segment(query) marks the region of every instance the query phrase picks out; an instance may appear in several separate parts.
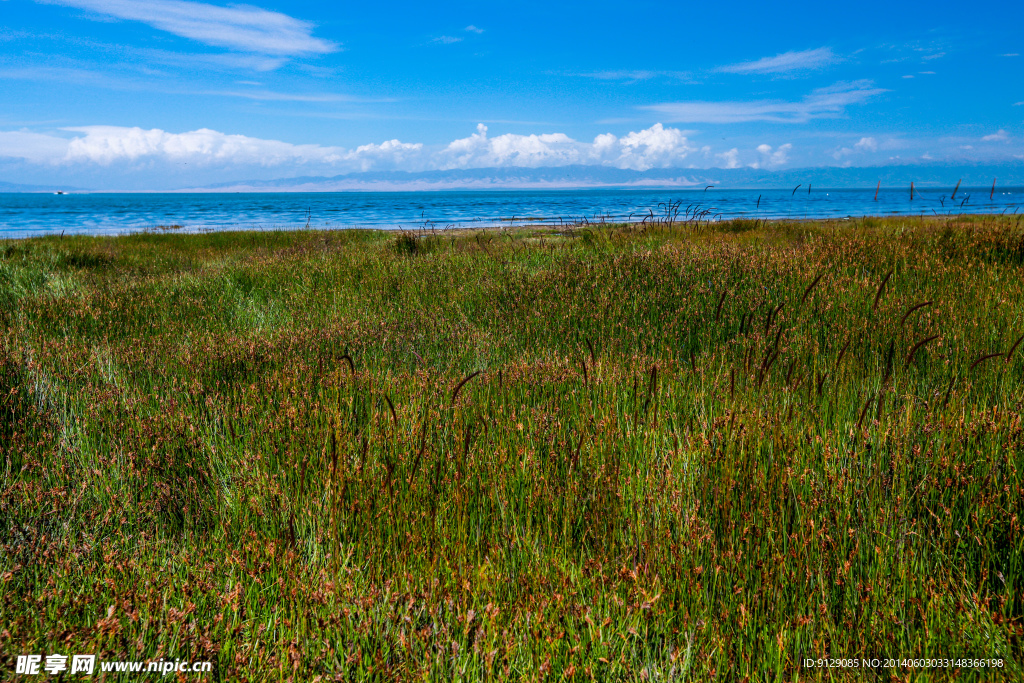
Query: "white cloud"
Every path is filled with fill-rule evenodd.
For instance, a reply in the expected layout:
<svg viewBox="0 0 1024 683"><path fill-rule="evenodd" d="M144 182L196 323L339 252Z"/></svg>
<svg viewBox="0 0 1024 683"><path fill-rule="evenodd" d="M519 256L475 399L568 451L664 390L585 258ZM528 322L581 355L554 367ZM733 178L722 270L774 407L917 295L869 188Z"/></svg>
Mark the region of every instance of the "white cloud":
<svg viewBox="0 0 1024 683"><path fill-rule="evenodd" d="M417 167L421 165L424 147L422 143L403 143L396 139L379 144L369 144L360 146L345 155L346 161L355 163L360 171L379 170L385 168L389 169Z"/></svg>
<svg viewBox="0 0 1024 683"><path fill-rule="evenodd" d="M901 77L904 79L912 79L916 77L913 75L905 75Z"/></svg>
<svg viewBox="0 0 1024 683"><path fill-rule="evenodd" d="M717 71L730 73L745 74L751 73L764 74L786 73L795 71L817 69L834 63L838 59L830 48L823 47L815 49L802 51L792 51L780 54L773 57L766 57L758 60L719 67Z"/></svg>
<svg viewBox="0 0 1024 683"><path fill-rule="evenodd" d="M477 132L469 137L452 141L440 154L440 168L463 168L508 166L531 167L574 164L582 162L583 154L581 144L563 134L520 135L507 134L492 138L487 137L488 127L482 123L477 125Z"/></svg>
<svg viewBox="0 0 1024 683"><path fill-rule="evenodd" d="M25 131L0 131L0 158L20 159L36 163L45 163L54 161L63 157L67 149L67 141L58 137Z"/></svg>
<svg viewBox="0 0 1024 683"><path fill-rule="evenodd" d="M437 37L430 41L434 43L449 44L460 42L464 39L463 38L444 35L443 36Z"/></svg>
<svg viewBox="0 0 1024 683"><path fill-rule="evenodd" d="M692 76L689 72L671 71L643 70L606 70L601 71L572 74L573 75L601 80L642 81L662 77L686 81L692 80Z"/></svg>
<svg viewBox="0 0 1024 683"><path fill-rule="evenodd" d="M1006 53L1001 56L1008 57L1015 57L1019 56L1019 53Z"/></svg>
<svg viewBox="0 0 1024 683"><path fill-rule="evenodd" d="M474 25L469 25L463 30L470 32L481 34L484 32L484 29L479 28Z"/></svg>
<svg viewBox="0 0 1024 683"><path fill-rule="evenodd" d="M145 23L157 29L209 45L252 53L287 56L328 53L338 50L337 44L311 36L313 24L280 13L246 5L234 5L226 7L188 0L148 0L141 2L134 0L36 0L49 4L57 4L87 10L106 16Z"/></svg>
<svg viewBox="0 0 1024 683"><path fill-rule="evenodd" d="M649 128L638 132L631 132L626 136L618 140L619 147L618 156L612 159L612 165L622 168L631 168L637 170L644 170L655 167L668 167L681 160L695 150L688 142L682 131L672 128L665 128L658 123ZM595 138L595 148L597 145L597 138Z"/></svg>
<svg viewBox="0 0 1024 683"><path fill-rule="evenodd" d="M851 147L841 147L832 153L833 158L839 160L845 157L859 153L876 152L879 146L877 140L873 137L863 137Z"/></svg>
<svg viewBox="0 0 1024 683"><path fill-rule="evenodd" d="M873 152L878 150L878 146L877 140L873 137L863 137L853 146L856 148L863 151L869 151Z"/></svg>
<svg viewBox="0 0 1024 683"><path fill-rule="evenodd" d="M592 143L577 141L561 133L525 135L509 134L488 138L486 125L480 124L475 134L430 151L421 143L407 143L396 140L349 149L315 144L296 144L202 129L176 134L161 130L110 126L92 126L63 129L73 138L22 131L0 132L0 158L19 159L41 164L66 165L132 166L167 164L190 164L200 167L315 167L343 172L398 169L412 171L461 168L562 166L572 164L602 165L639 170L677 165L694 150L681 130L658 125L620 137L609 133L597 136Z"/></svg>
<svg viewBox="0 0 1024 683"><path fill-rule="evenodd" d="M168 95L195 95L241 98L262 101L333 102L389 102L394 100L387 98L362 98L333 93L291 93L267 90L202 90L185 85L165 86L141 79L112 76L105 73L78 69L55 67L29 67L27 68L0 69L0 79L10 79L82 84L96 87L135 92L146 91L162 93ZM235 82L240 84L259 85L256 81L240 81ZM224 55L244 57L246 55Z"/></svg>
<svg viewBox="0 0 1024 683"><path fill-rule="evenodd" d="M738 148L733 148L725 152L716 154L715 157L720 160L722 168L733 169L740 167Z"/></svg>
<svg viewBox="0 0 1024 683"><path fill-rule="evenodd" d="M995 141L1006 141L1009 137L1008 132L1000 128L996 133L988 135L981 137L982 141L990 142Z"/></svg>
<svg viewBox="0 0 1024 683"><path fill-rule="evenodd" d="M423 148L422 143L403 143L398 140L360 146L354 150L314 144L301 145L240 135L229 135L208 129L175 134L156 129L148 130L107 126L93 126L67 130L86 134L69 141L63 162L90 162L102 165L146 160L213 165L276 167L286 165L319 165L333 166L350 171L416 165Z"/></svg>
<svg viewBox="0 0 1024 683"><path fill-rule="evenodd" d="M201 54L177 53L163 50L151 49L132 50L128 50L152 61L179 67L194 68L198 66L206 68L210 67L230 70L251 71L272 71L286 63L287 59L283 57L252 54L227 53L221 54Z"/></svg>
<svg viewBox="0 0 1024 683"><path fill-rule="evenodd" d="M597 164L637 170L671 166L681 161L696 149L690 145L682 130L663 127L660 123L639 132L632 132L620 138L610 133L598 135L591 144L577 141L563 134L521 135L507 134L492 138L487 137L487 127L479 123L476 133L469 137L453 141L440 154L440 168L476 168L502 166L525 167L559 166L574 164Z"/></svg>
<svg viewBox="0 0 1024 683"><path fill-rule="evenodd" d="M648 80L657 76L659 72L644 70L608 70L577 74L583 77L592 78L600 80L630 80L634 81L641 80Z"/></svg>
<svg viewBox="0 0 1024 683"><path fill-rule="evenodd" d="M798 102L774 101L770 100L709 102L703 101L668 103L642 107L647 110L657 112L672 122L734 123L756 121L800 123L819 118L835 118L841 115L848 105L861 103L887 90L872 87L871 81L862 80L853 82L840 82L828 87L815 90Z"/></svg>
<svg viewBox="0 0 1024 683"><path fill-rule="evenodd" d="M239 98L262 101L303 102L314 103L387 101L385 100L368 100L337 94L316 94L286 93L262 89L260 90L233 90L205 91L197 94Z"/></svg>
<svg viewBox="0 0 1024 683"><path fill-rule="evenodd" d="M229 135L208 129L203 129L177 134L155 129L130 128L111 126L90 126L66 130L85 134L68 141L64 162L90 162L102 165L153 159L174 162L268 166L278 166L285 163L336 163L344 158L345 149L312 144L300 145L239 135Z"/></svg>
<svg viewBox="0 0 1024 683"><path fill-rule="evenodd" d="M774 151L770 145L764 144L759 145L756 150L761 157L760 162L756 162L750 165L755 168L766 168L770 169L786 163L788 160L788 152L792 149L792 145L787 143L780 146Z"/></svg>

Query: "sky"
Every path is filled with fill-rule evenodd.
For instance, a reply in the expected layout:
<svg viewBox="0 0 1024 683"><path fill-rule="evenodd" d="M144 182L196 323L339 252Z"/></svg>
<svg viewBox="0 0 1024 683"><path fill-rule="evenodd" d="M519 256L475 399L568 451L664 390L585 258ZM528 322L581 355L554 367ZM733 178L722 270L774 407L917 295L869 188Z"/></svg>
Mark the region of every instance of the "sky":
<svg viewBox="0 0 1024 683"><path fill-rule="evenodd" d="M747 167L761 169L936 163L1024 163L1024 3L855 3L669 2L400 2L352 3L254 0L255 4L162 0L0 0L0 181L30 184L60 182L101 189L160 189L235 181L375 171L419 171L500 167L604 166L637 170Z"/></svg>

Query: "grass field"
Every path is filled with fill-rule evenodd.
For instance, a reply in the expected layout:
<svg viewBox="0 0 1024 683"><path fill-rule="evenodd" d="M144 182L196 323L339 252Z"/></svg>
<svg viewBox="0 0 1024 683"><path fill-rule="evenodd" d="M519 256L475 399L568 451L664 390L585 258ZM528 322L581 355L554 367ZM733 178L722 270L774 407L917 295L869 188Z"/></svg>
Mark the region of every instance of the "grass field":
<svg viewBox="0 0 1024 683"><path fill-rule="evenodd" d="M180 680L948 680L997 680L1024 677L1024 455L1024 228L1014 216L592 227L559 233L527 230L446 235L308 231L47 238L0 242L0 431L0 678L12 678L17 654L97 654L102 659L210 659L215 672ZM805 668L804 658L897 658L896 669ZM909 668L898 659L1001 659L1003 668Z"/></svg>

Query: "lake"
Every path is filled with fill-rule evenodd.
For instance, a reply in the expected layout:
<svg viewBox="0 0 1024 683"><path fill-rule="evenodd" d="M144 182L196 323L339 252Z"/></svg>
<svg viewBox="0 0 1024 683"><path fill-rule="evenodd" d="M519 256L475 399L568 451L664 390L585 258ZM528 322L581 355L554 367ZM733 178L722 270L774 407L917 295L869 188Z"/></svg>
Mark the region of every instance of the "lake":
<svg viewBox="0 0 1024 683"><path fill-rule="evenodd" d="M875 199L875 189L830 189L802 186L798 189L737 190L621 189L298 193L75 193L61 195L38 193L0 193L0 236L11 238L50 234L114 235L178 225L184 231L296 229L307 227L321 229L366 228L403 229L539 224L608 220L642 220L644 216L663 216L670 210L682 220L697 213L706 221L735 218L840 218L869 215L941 215L962 213L1024 213L1024 188L997 188L990 200L990 188L959 188L954 198L952 188L916 190L912 201L908 189L882 188Z"/></svg>

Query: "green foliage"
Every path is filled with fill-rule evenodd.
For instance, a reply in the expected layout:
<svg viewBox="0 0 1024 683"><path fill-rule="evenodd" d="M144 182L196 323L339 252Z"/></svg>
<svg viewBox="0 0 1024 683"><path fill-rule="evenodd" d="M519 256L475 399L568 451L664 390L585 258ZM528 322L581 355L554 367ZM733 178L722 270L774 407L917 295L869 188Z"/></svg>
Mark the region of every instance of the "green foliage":
<svg viewBox="0 0 1024 683"><path fill-rule="evenodd" d="M413 233L406 231L401 231L396 236L393 243L395 251L400 254L407 255L415 255L421 251L421 246L418 236Z"/></svg>
<svg viewBox="0 0 1024 683"><path fill-rule="evenodd" d="M818 680L803 658L1003 658L1008 678L1022 675L1022 444L1024 263L1016 218L963 216L952 219L870 219L833 222L661 224L427 235L362 232L162 233L115 238L52 238L0 243L0 289L5 329L0 345L0 623L0 667L11 672L18 653L96 653L111 659L173 658L214 661L218 680L454 680L570 678L608 680ZM959 680L992 680L993 671L962 668ZM861 670L831 670L831 680L864 680Z"/></svg>

